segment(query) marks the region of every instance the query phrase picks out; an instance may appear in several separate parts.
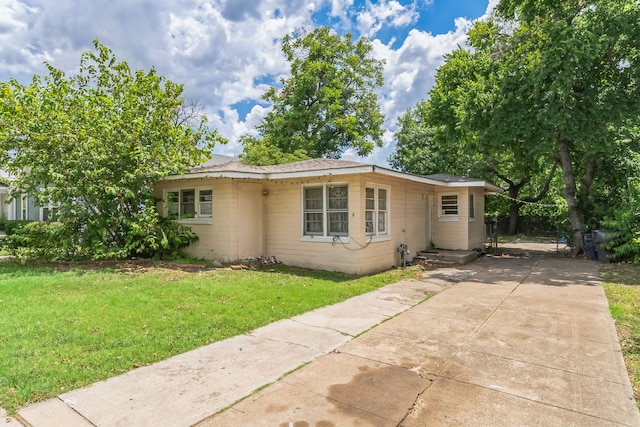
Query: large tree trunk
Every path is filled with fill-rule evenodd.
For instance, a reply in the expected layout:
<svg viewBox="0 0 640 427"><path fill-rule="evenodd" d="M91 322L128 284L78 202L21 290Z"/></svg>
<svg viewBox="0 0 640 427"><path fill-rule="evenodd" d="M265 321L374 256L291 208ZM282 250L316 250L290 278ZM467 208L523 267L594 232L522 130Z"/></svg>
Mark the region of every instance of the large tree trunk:
<svg viewBox="0 0 640 427"><path fill-rule="evenodd" d="M560 161L560 165L562 169L565 187L564 192L565 199L567 203L569 212L571 227L572 228L575 251L579 253L583 251L582 238L581 234L583 225L580 218L576 201L577 190L575 176L571 161L571 156L569 148L569 144L567 140L558 136L556 140L559 152Z"/></svg>

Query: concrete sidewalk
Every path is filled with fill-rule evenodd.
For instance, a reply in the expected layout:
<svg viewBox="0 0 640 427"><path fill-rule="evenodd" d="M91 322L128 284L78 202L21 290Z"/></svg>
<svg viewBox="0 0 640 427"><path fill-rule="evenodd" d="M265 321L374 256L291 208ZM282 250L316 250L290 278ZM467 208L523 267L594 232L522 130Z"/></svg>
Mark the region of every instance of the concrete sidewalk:
<svg viewBox="0 0 640 427"><path fill-rule="evenodd" d="M533 257L525 259L485 258L462 268L435 270L423 281L404 281L347 301L258 329L250 334L223 341L23 409L18 415L31 426L217 426L324 426L555 425L640 426L640 420L607 303L592 263L583 260ZM429 300L419 303L428 292L440 292ZM389 318L365 334L358 334ZM274 383L253 395L255 389ZM311 360L306 366L284 375Z"/></svg>

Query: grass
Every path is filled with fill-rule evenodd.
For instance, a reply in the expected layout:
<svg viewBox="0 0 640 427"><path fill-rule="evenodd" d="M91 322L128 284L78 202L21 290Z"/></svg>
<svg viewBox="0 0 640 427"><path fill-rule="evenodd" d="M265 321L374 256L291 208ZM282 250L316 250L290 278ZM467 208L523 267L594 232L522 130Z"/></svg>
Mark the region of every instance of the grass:
<svg viewBox="0 0 640 427"><path fill-rule="evenodd" d="M140 366L147 365L210 343L243 333L272 322L341 301L416 274L415 270L393 271L362 277L342 274L281 267L267 268L263 271L208 270L196 272L154 267L141 268L66 266L62 269L49 265L22 265L13 261L2 261L0 265L0 404L11 415L22 407L127 371Z"/></svg>
<svg viewBox="0 0 640 427"><path fill-rule="evenodd" d="M640 409L640 266L625 264L599 265L599 271L609 304L610 310L615 321L623 355L631 381L637 404Z"/></svg>

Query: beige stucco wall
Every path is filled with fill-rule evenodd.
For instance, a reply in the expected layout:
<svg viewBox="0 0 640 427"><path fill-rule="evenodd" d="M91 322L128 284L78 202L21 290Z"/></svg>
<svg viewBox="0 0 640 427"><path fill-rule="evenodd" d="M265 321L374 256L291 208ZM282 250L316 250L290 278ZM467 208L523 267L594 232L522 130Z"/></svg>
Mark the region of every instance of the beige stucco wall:
<svg viewBox="0 0 640 427"><path fill-rule="evenodd" d="M475 219L469 221L468 238L468 249L482 249L485 242L484 206L485 202L484 188L470 188L470 192L474 193L475 203Z"/></svg>
<svg viewBox="0 0 640 427"><path fill-rule="evenodd" d="M440 188L436 193L434 200L435 209L434 228L434 238L433 240L435 248L453 250L469 250L483 247L485 235L484 218L484 187L453 187L451 188ZM458 197L458 214L457 218L452 218L440 215L440 195L456 194ZM469 195L473 193L475 200L475 219L469 218Z"/></svg>
<svg viewBox="0 0 640 427"><path fill-rule="evenodd" d="M395 178L371 174L337 176L330 179L333 184L347 184L349 189L349 236L335 241L331 238L312 238L303 236L302 227L302 186L328 183L330 178L308 180L286 180L265 184L268 191L265 206L265 246L267 254L276 256L285 263L305 267L348 272L358 274L365 274L399 265L400 259L396 249L402 243L407 244L413 254L428 247L428 196L433 189L427 186L409 182ZM389 230L386 236L371 238L367 237L364 229L365 197L365 188L372 185L387 188L389 200Z"/></svg>
<svg viewBox="0 0 640 427"><path fill-rule="evenodd" d="M476 221L468 222L468 188L445 189L378 174L356 174L351 175L275 180L245 180L228 178L168 181L158 183L155 189L155 196L162 198L167 190L185 188L212 187L213 208L212 219L185 220L199 237L199 241L186 249L187 254L194 257L227 261L262 255L275 256L286 264L309 268L365 274L399 265L400 257L396 249L401 244L406 244L410 251L410 260L419 251L430 248L432 241L435 247L446 249L466 249L483 246L484 228L482 214L484 207L483 189L473 190L476 198ZM317 238L302 235L302 202L304 186L348 184L349 197L349 236L335 240L331 237ZM364 227L365 209L365 189L368 185L386 188L388 192L389 215L388 234L371 239L366 236ZM441 221L439 217L439 197L440 193L459 194L459 217L457 221ZM164 202L158 208L164 210Z"/></svg>
<svg viewBox="0 0 640 427"><path fill-rule="evenodd" d="M238 210L238 183L230 179L190 179L159 182L154 189L154 195L160 198L164 197L166 190L202 187L212 187L212 217L200 220L196 219L181 221L190 227L199 237L198 241L187 248L185 252L189 255L197 258L214 259L229 261L238 259L238 239L239 219L237 214ZM158 207L164 212L165 204L161 202Z"/></svg>

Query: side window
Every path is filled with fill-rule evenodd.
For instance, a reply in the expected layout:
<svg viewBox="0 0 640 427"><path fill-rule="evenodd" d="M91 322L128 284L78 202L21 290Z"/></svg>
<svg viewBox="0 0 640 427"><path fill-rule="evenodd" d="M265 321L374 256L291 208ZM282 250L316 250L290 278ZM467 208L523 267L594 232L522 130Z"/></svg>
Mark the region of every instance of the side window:
<svg viewBox="0 0 640 427"><path fill-rule="evenodd" d="M375 189L373 188L367 187L365 191L366 191L365 202L365 230L367 235L371 235L374 234L374 219L376 210L375 207Z"/></svg>
<svg viewBox="0 0 640 427"><path fill-rule="evenodd" d="M475 218L475 195L473 194L469 194L469 218L470 220L474 220Z"/></svg>
<svg viewBox="0 0 640 427"><path fill-rule="evenodd" d="M167 213L169 217L179 217L179 212L180 205L179 192L177 191L169 191L166 198L167 208Z"/></svg>
<svg viewBox="0 0 640 427"><path fill-rule="evenodd" d="M380 188L378 191L378 229L377 227L378 234L386 234L387 232L388 213L387 210L387 190Z"/></svg>
<svg viewBox="0 0 640 427"><path fill-rule="evenodd" d="M388 189L374 185L365 188L365 231L368 236L383 236L388 234L389 213L388 212Z"/></svg>
<svg viewBox="0 0 640 427"><path fill-rule="evenodd" d="M202 217L212 217L212 190L199 190L199 215Z"/></svg>

